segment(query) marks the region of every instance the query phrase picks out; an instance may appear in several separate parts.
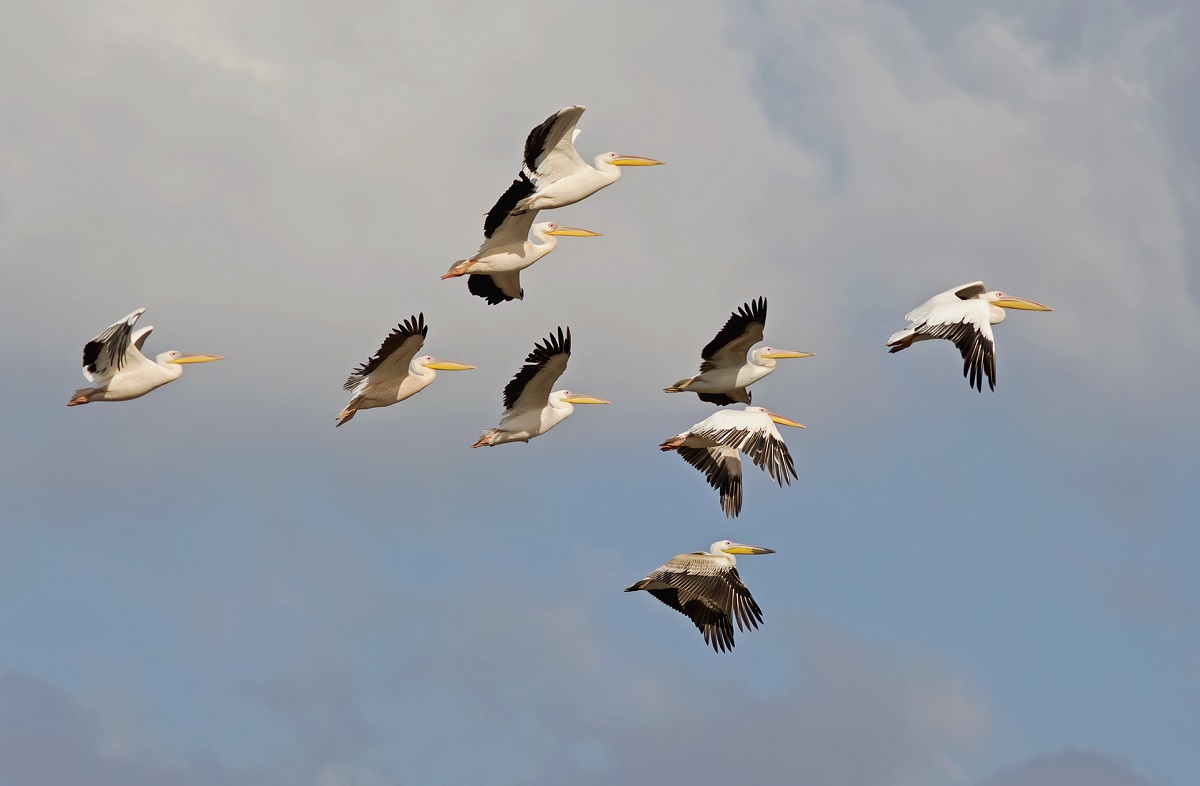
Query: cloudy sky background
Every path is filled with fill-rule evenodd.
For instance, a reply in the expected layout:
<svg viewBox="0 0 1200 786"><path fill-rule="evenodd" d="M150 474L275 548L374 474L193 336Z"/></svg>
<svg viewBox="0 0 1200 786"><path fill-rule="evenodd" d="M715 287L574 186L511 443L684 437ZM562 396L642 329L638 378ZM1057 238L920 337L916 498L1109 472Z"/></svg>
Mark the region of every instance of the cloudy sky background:
<svg viewBox="0 0 1200 786"><path fill-rule="evenodd" d="M4 314L0 500L0 784L375 786L405 784L813 783L831 786L1180 786L1200 780L1194 745L1200 725L1200 538L1194 525L1200 432L1199 189L1200 10L1188 2L883 2L401 4L286 2L175 4L113 0L64 5L5 3L0 38L0 301ZM694 370L699 350L736 306L762 293L770 297L769 342L819 355L787 364L755 389L756 401L809 425L788 435L801 480L781 491L754 472L741 519L726 522L702 477L655 445L707 415L712 407L659 389ZM525 277L526 301L491 308L439 274L478 247L482 215L515 173L525 133L548 113L584 103L582 154L614 150L666 160L553 217L605 233L603 239L569 239ZM671 556L725 537L775 548L778 555L741 561L767 622L727 656L710 652L688 621L648 597L619 591ZM888 356L882 342L931 293L973 280L1054 306L1054 314L1014 313L999 330L998 391L969 391L949 344ZM228 355L137 402L66 410L85 340L140 305L157 329L146 347ZM575 332L575 353L563 385L607 398L531 445L466 449L500 415L500 390L534 342L561 323ZM335 432L344 379L397 321L423 310L432 354L477 364L392 409L366 412Z"/></svg>

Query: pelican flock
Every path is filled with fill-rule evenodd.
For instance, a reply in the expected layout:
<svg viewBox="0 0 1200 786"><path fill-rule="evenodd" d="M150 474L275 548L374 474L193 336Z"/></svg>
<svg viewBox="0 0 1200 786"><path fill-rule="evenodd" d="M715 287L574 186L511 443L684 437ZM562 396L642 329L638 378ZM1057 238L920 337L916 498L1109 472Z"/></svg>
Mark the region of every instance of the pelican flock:
<svg viewBox="0 0 1200 786"><path fill-rule="evenodd" d="M154 326L147 326L135 331L134 326L146 309L140 308L113 324L84 345L82 363L84 376L92 385L75 391L67 406L76 406L99 401L123 401L138 398L180 377L185 364L210 362L225 359L221 356L206 354L186 354L173 350L161 353L151 360L140 352Z"/></svg>
<svg viewBox="0 0 1200 786"><path fill-rule="evenodd" d="M735 309L715 337L702 349L700 371L664 389L669 393L695 393L702 402L724 407L741 403L745 409L721 409L658 446L665 452L676 452L718 492L721 511L729 518L740 516L743 505L742 454L781 487L799 479L794 461L776 425L806 428L798 422L751 403L750 387L776 370L778 360L811 357L813 353L763 346L768 302L762 295ZM455 262L442 279L468 277L468 291L493 305L524 298L520 274L555 250L560 237L598 237L599 232L537 219L541 212L573 205L617 181L624 166L659 166L660 160L607 152L587 164L574 147L584 106L574 104L553 114L527 134L519 175L485 215L483 243L472 257ZM690 618L716 653L734 648L734 630L757 629L763 613L737 574L735 555L769 554L773 550L720 539L708 551L679 555L624 591L643 590ZM947 339L962 353L968 384L981 392L984 378L995 389L995 351L992 326L1004 320L1006 308L1050 312L1049 306L987 289L978 281L938 294L906 315L909 326L891 335L886 345L893 354L927 339ZM559 327L527 354L525 362L504 388L501 422L481 435L471 448L530 441L565 421L577 405L610 403L604 399L555 387L566 370L572 353L572 331ZM134 329L145 309L138 309L115 323L83 346L83 373L91 385L76 391L67 405L135 399L181 376L182 365L222 360L220 356L167 351L150 360L140 352L152 328ZM476 366L420 354L429 332L423 311L406 318L386 336L376 353L352 372L343 387L352 397L335 419L338 427L350 421L360 410L391 406L427 388L441 371L470 370ZM458 320L460 331L490 331L488 325Z"/></svg>

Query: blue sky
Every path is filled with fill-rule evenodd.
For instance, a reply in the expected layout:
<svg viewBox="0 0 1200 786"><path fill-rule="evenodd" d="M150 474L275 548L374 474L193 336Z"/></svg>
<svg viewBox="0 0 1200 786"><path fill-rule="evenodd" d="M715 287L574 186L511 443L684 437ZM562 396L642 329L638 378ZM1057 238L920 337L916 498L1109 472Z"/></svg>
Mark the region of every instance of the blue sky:
<svg viewBox="0 0 1200 786"><path fill-rule="evenodd" d="M1168 786L1200 780L1192 748L1200 725L1199 540L1195 527L1198 361L1196 70L1197 10L1174 2L955 3L818 0L704 5L531 3L460 9L377 3L160 4L96 0L69 13L13 3L0 34L0 302L7 317L0 440L0 784L314 784L805 783L896 786ZM693 371L699 351L734 307L762 293L770 299L767 341L818 355L788 364L755 388L755 401L809 425L787 435L801 478L784 490L752 472L742 517L730 523L696 471L655 447L712 410L660 388ZM490 309L440 273L478 247L482 215L515 172L524 134L548 113L585 103L579 147L586 157L611 149L664 159L554 218L605 233L599 240L568 240L523 278L526 300ZM624 587L675 554L727 537L779 552L739 561L766 621L725 656L711 652L685 618ZM1053 314L1015 312L998 330L998 390L968 390L953 347L926 344L892 357L882 345L908 310L939 290L975 280L1054 306ZM146 348L227 355L137 402L66 409L84 341L140 305L156 329ZM562 384L606 398L529 445L466 449L499 416L501 389L535 341L558 325L571 325L576 350ZM479 366L335 431L344 378L399 320L423 310L430 327L427 351Z"/></svg>

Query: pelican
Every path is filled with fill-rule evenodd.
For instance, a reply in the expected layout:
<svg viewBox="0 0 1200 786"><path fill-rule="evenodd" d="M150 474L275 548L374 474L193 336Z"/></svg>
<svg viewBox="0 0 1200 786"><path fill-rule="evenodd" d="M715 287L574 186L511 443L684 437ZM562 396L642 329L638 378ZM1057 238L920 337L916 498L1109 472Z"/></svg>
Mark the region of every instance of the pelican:
<svg viewBox="0 0 1200 786"><path fill-rule="evenodd" d="M806 428L802 424L759 407L748 406L743 410L720 410L683 433L661 443L660 448L663 452L675 450L687 462L704 473L710 485L720 493L720 504L727 517L738 517L742 504L742 475L739 451L749 456L755 465L767 472L781 487L797 476L792 458L774 423L797 428Z"/></svg>
<svg viewBox="0 0 1200 786"><path fill-rule="evenodd" d="M742 632L756 629L762 621L762 611L742 581L736 568L735 554L756 555L775 553L772 549L746 545L722 539L712 544L709 552L695 552L677 555L645 578L626 588L625 592L645 590L665 604L689 617L703 635L705 642L719 652L734 648L734 621Z"/></svg>
<svg viewBox="0 0 1200 786"><path fill-rule="evenodd" d="M544 342L538 343L527 357L524 365L504 389L504 412L499 427L485 431L472 447L476 448L512 442L526 442L545 433L571 415L575 404L610 404L606 400L565 390L551 391L552 387L565 370L571 353L571 335L569 327L565 333L559 326L556 337L553 333Z"/></svg>
<svg viewBox="0 0 1200 786"><path fill-rule="evenodd" d="M594 159L594 167L588 165L577 153L573 143L580 130L575 126L586 107L577 105L567 107L552 115L531 131L526 140L522 170L489 212L485 221L485 236L500 224L508 214L519 215L525 211L557 208L576 203L618 180L623 166L652 166L664 163L654 159L611 152L601 154Z"/></svg>
<svg viewBox="0 0 1200 786"><path fill-rule="evenodd" d="M409 318L392 330L373 357L355 369L344 384L344 390L353 392L353 398L338 416L336 426L340 426L352 419L358 410L389 406L417 394L435 380L437 370L454 371L475 369L472 365L426 356L416 357L417 352L423 347L428 330L422 313Z"/></svg>
<svg viewBox="0 0 1200 786"><path fill-rule="evenodd" d="M778 359L812 357L813 353L762 347L749 352L753 345L763 340L767 309L766 298L760 297L734 311L716 337L705 346L701 353L702 361L699 375L679 380L663 392L695 392L702 401L724 406L738 402L751 404L751 394L746 388L774 371Z"/></svg>
<svg viewBox="0 0 1200 786"><path fill-rule="evenodd" d="M559 236L584 237L601 236L596 232L549 222L533 223L539 211L531 210L518 215L506 215L500 226L489 233L485 227L485 241L471 258L456 262L442 278L446 279L467 275L469 291L493 304L523 298L523 290L520 284L519 273L556 249Z"/></svg>
<svg viewBox="0 0 1200 786"><path fill-rule="evenodd" d="M139 351L154 328L149 325L134 332L134 326L146 308L140 308L113 324L84 345L82 359L84 376L94 386L76 390L67 406L73 406L102 401L123 401L137 398L178 378L182 373L182 365L223 360L222 356L203 354L186 354L173 350L158 354L152 362Z"/></svg>
<svg viewBox="0 0 1200 786"><path fill-rule="evenodd" d="M907 348L917 341L942 338L952 341L961 353L964 360L963 375L968 378L969 385L981 392L983 379L986 375L990 389L994 390L996 377L994 343L991 325L1000 324L1006 317L1005 308L1036 311L1053 311L1049 307L1027 299L1011 296L999 291L987 291L982 281L976 281L946 291L936 295L906 315L909 326L892 334L886 345L892 354Z"/></svg>

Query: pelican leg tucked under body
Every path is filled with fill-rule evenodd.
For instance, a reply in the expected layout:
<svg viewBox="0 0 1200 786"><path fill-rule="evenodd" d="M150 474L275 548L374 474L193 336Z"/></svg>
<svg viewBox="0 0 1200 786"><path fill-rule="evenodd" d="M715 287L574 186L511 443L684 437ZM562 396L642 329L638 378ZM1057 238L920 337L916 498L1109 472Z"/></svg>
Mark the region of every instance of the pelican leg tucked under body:
<svg viewBox="0 0 1200 786"><path fill-rule="evenodd" d="M551 334L545 342L538 343L526 359L526 363L504 388L504 412L499 426L485 431L472 447L477 448L513 442L526 442L549 431L571 415L576 404L609 404L606 400L566 390L550 391L565 370L571 353L571 335L569 327L565 333L560 326L556 334Z"/></svg>
<svg viewBox="0 0 1200 786"><path fill-rule="evenodd" d="M779 359L812 357L813 353L764 347L750 351L753 345L763 340L767 309L766 298L760 297L734 311L716 337L703 348L700 374L679 380L663 391L668 393L695 392L701 400L723 406L738 402L749 404L752 398L748 387L774 371Z"/></svg>
<svg viewBox="0 0 1200 786"><path fill-rule="evenodd" d="M178 378L182 373L182 365L223 360L222 356L203 354L187 354L173 350L161 353L151 360L142 354L141 349L154 327L147 326L135 331L134 326L146 309L140 308L112 325L85 345L83 351L83 374L92 386L76 390L68 404L73 406L102 401L123 401L137 398Z"/></svg>
<svg viewBox="0 0 1200 786"><path fill-rule="evenodd" d="M932 339L947 339L955 344L964 359L963 372L970 385L981 392L984 376L994 391L996 378L994 338L991 326L1005 320L1005 308L1038 311L1053 311L1051 308L1027 299L1011 296L999 291L986 291L983 282L977 281L940 293L907 314L905 318L911 325L891 335L887 343L891 354L910 347L915 342Z"/></svg>
<svg viewBox="0 0 1200 786"><path fill-rule="evenodd" d="M742 631L755 630L762 621L762 611L738 575L734 554L757 555L775 553L772 549L753 546L722 540L712 544L709 552L695 552L678 555L640 581L626 588L625 592L645 590L665 604L689 617L702 634L705 642L719 652L731 650L734 646L734 623Z"/></svg>

